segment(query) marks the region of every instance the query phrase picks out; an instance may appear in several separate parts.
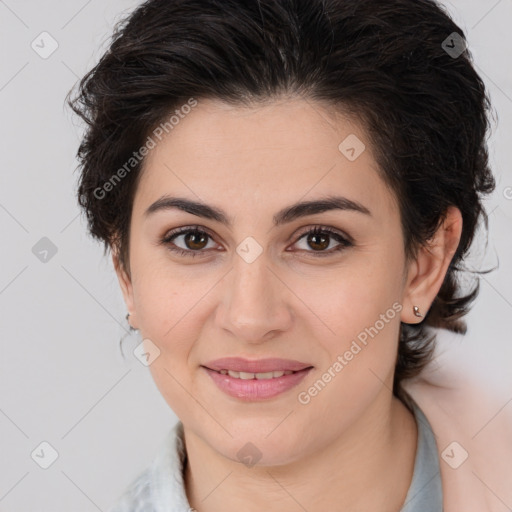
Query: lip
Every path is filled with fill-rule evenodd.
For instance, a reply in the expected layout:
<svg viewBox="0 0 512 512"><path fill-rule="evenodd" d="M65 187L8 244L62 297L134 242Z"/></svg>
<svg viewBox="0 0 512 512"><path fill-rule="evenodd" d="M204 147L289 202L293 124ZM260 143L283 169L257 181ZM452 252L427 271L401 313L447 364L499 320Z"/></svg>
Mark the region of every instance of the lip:
<svg viewBox="0 0 512 512"><path fill-rule="evenodd" d="M250 360L239 357L227 357L214 360L202 365L208 369L218 371L225 369L239 372L260 373L275 371L292 371L297 372L313 366L311 364L298 361L278 358L270 358L254 360Z"/></svg>
<svg viewBox="0 0 512 512"><path fill-rule="evenodd" d="M299 384L314 367L311 365L298 361L274 358L255 360L249 360L242 358L231 357L214 360L202 366L219 389L229 396L245 401L260 401L272 398L291 389ZM269 379L244 379L234 378L226 374L221 374L219 370L228 370L252 373L263 373L273 371L293 371L293 373Z"/></svg>

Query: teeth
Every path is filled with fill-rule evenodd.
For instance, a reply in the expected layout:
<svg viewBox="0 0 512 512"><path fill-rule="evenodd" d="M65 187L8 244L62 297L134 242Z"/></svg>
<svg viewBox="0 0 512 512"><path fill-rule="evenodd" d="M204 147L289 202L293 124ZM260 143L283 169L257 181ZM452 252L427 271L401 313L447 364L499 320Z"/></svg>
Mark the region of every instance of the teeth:
<svg viewBox="0 0 512 512"><path fill-rule="evenodd" d="M274 375L274 373L282 373L280 372L266 372L262 373L258 373L254 374L256 378L256 379L261 380L270 379L274 377L276 377L279 375Z"/></svg>
<svg viewBox="0 0 512 512"><path fill-rule="evenodd" d="M280 377L284 375L288 375L295 372L289 370L285 371L278 371L259 373L244 372L240 372L229 370L220 370L219 374L220 373L224 375L229 375L230 377L245 380L255 379L262 380Z"/></svg>

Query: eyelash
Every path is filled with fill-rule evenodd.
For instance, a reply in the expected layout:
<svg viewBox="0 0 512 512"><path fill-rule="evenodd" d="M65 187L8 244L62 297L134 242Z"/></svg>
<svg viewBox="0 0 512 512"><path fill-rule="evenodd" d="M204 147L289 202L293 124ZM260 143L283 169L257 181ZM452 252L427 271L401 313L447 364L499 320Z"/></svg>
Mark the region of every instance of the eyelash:
<svg viewBox="0 0 512 512"><path fill-rule="evenodd" d="M351 240L347 239L338 232L326 226L314 226L313 228L300 234L300 235L294 243L295 244L307 235L313 234L315 235L326 234L330 236L340 243L340 245L334 249L327 251L304 251L308 253L312 253L314 257L327 257L354 245ZM173 248L170 244L173 239L180 235L190 233L195 233L204 234L213 239L210 234L199 226L189 226L187 227L179 228L168 233L166 235L159 243L163 245L168 245L168 249L173 252L182 256L188 257L189 256L194 257L206 251L200 250L195 251L191 250L187 250L174 246Z"/></svg>

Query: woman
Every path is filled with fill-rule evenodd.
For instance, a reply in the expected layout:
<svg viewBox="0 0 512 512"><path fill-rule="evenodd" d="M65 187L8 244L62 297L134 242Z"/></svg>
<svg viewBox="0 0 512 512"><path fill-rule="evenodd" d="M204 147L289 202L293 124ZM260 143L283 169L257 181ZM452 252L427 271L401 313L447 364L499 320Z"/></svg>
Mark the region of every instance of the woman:
<svg viewBox="0 0 512 512"><path fill-rule="evenodd" d="M110 248L131 323L144 340L140 352L164 398L179 418L153 463L129 487L112 511L358 510L390 512L493 510L484 481L477 486L464 471L464 445L448 444L455 421L443 416L445 395L439 396L419 377L432 357L437 328L463 334L463 317L479 290L461 290L458 276L480 220L487 220L481 199L495 188L485 144L489 104L483 84L472 65L462 31L435 1L263 0L147 0L116 28L111 46L94 69L85 76L71 107L89 124L78 154L81 165L79 200L88 217L90 233Z"/></svg>

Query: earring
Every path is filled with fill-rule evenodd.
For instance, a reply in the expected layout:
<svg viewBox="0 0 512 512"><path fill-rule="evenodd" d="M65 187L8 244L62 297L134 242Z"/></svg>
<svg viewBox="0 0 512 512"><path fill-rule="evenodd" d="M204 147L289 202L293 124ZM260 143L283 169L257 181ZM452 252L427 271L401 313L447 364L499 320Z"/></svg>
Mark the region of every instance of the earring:
<svg viewBox="0 0 512 512"><path fill-rule="evenodd" d="M419 307L417 306L413 306L413 311L415 316L418 317L422 318L423 316L420 312Z"/></svg>
<svg viewBox="0 0 512 512"><path fill-rule="evenodd" d="M136 331L139 330L131 326L129 319L130 315L130 313L128 312L125 317L127 322L129 326L129 329L133 331Z"/></svg>

